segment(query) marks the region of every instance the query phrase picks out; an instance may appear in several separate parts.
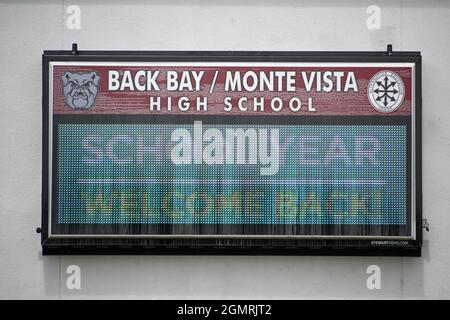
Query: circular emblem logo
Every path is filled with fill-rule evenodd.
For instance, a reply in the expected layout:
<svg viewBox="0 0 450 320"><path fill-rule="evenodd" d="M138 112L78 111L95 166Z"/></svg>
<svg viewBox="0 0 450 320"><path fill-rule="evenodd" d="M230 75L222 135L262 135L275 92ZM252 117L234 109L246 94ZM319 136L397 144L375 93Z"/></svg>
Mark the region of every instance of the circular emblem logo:
<svg viewBox="0 0 450 320"><path fill-rule="evenodd" d="M368 97L371 104L377 111L387 113L395 111L403 102L405 89L404 88L404 84L401 78L394 72L386 70L376 73L371 79L368 86Z"/></svg>

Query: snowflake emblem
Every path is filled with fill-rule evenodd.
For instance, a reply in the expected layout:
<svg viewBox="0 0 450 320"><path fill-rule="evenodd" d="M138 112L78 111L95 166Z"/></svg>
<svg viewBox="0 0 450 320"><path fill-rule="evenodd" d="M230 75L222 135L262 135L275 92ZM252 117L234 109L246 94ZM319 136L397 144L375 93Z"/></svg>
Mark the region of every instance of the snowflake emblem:
<svg viewBox="0 0 450 320"><path fill-rule="evenodd" d="M402 103L404 98L404 85L402 79L395 73L391 71L381 71L374 75L370 81L368 87L368 97L371 104L376 110L382 112L386 113L395 111Z"/></svg>

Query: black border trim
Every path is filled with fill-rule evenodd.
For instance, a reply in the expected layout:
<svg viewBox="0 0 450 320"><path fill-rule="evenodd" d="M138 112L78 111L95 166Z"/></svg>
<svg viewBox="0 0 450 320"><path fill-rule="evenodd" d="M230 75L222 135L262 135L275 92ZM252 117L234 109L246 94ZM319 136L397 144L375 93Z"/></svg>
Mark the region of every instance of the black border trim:
<svg viewBox="0 0 450 320"><path fill-rule="evenodd" d="M329 52L268 51L264 52L254 51L93 51L77 51L75 55L70 51L45 50L42 57L42 79L43 83L42 102L43 129L42 138L42 150L43 154L42 169L42 209L41 242L44 255L53 254L220 254L253 255L352 255L389 256L420 256L422 240L422 199L421 110L422 106L421 83L421 53L416 51L387 53L383 51L368 52L364 51L347 52L343 51ZM415 177L416 221L416 240L407 242L401 245L371 246L370 241L350 240L329 242L324 240L310 241L301 245L294 245L287 243L277 246L271 244L257 243L249 245L226 246L215 244L178 244L174 241L167 243L146 244L120 240L116 243L110 242L103 243L95 238L90 240L86 243L74 242L67 239L54 241L48 237L48 180L49 148L48 144L49 130L49 112L48 108L49 98L49 65L50 61L157 61L212 62L216 61L247 62L381 62L389 63L396 62L408 62L415 63L415 167L416 173Z"/></svg>

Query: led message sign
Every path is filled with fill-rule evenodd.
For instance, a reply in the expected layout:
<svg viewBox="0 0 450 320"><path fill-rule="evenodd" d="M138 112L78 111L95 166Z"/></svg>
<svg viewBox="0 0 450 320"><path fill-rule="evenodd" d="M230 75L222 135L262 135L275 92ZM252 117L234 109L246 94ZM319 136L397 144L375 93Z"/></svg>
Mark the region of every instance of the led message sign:
<svg viewBox="0 0 450 320"><path fill-rule="evenodd" d="M389 56L384 53L300 53L248 52L234 53L194 52L190 53L150 52L146 53L90 52L72 55L67 52L45 52L44 57L44 140L42 242L45 254L96 253L139 253L354 254L420 255L421 230L420 191L420 55L416 53L399 53Z"/></svg>

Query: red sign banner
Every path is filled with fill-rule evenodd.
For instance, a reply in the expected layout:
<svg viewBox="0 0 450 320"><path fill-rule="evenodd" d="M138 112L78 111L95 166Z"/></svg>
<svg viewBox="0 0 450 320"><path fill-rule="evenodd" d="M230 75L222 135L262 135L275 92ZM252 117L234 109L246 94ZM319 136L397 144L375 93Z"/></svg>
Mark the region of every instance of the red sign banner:
<svg viewBox="0 0 450 320"><path fill-rule="evenodd" d="M410 115L412 108L413 64L403 63L389 65L365 64L364 65L336 63L337 64L316 63L312 66L300 63L214 63L173 64L168 66L161 63L115 64L84 63L59 65L57 61L53 65L53 114L167 114L258 115L262 114L281 115L381 115Z"/></svg>

